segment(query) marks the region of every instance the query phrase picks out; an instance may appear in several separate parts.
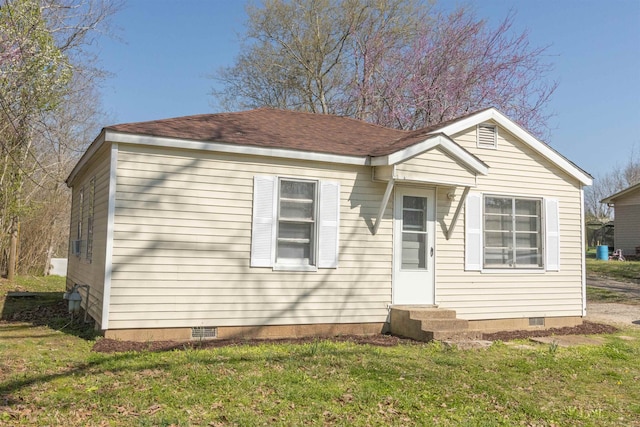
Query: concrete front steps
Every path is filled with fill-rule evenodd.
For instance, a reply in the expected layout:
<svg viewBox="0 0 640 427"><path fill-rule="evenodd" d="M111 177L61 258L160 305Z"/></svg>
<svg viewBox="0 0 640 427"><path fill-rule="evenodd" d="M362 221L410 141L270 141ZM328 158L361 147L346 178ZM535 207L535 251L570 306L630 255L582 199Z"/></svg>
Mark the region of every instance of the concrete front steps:
<svg viewBox="0 0 640 427"><path fill-rule="evenodd" d="M395 305L390 308L390 332L394 335L414 339L420 341L430 341L434 340L443 341L460 341L477 340L482 338L482 332L475 330L469 330L467 320L456 318L456 311L447 309L441 309L434 306Z"/></svg>

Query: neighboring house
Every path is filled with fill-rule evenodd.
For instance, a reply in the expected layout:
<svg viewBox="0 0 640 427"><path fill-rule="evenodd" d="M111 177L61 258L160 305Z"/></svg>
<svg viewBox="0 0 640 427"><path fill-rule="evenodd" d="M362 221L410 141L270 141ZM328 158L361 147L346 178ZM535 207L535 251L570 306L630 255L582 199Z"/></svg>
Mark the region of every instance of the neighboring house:
<svg viewBox="0 0 640 427"><path fill-rule="evenodd" d="M606 203L614 208L614 249L622 249L624 255L636 255L638 250L640 250L640 182L612 195L602 200L601 203Z"/></svg>
<svg viewBox="0 0 640 427"><path fill-rule="evenodd" d="M72 189L71 240L67 283L89 285L89 295L81 288L84 306L108 337L145 340L207 336L282 336L380 332L388 327L390 305L433 305L453 309L474 328L522 328L530 325L559 326L581 324L586 304L584 256L583 187L592 183L590 176L492 107L418 131L394 130L347 118L263 108L245 112L201 115L105 127L70 174L67 183Z"/></svg>

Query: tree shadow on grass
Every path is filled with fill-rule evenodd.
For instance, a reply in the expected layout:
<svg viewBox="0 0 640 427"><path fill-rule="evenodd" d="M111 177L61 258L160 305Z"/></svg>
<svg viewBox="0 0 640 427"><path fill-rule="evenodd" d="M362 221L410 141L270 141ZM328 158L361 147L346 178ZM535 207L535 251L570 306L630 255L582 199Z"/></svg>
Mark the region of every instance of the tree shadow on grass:
<svg viewBox="0 0 640 427"><path fill-rule="evenodd" d="M67 302L63 298L63 292L28 292L15 295L10 294L0 297L0 305L2 309L0 315L0 322L15 323L30 323L35 326L43 326L85 339L90 340L96 338L100 333L94 329L94 322L89 316L86 323L84 319L84 313L77 314L72 317L68 312ZM4 328L21 328L21 326L8 326L5 323Z"/></svg>

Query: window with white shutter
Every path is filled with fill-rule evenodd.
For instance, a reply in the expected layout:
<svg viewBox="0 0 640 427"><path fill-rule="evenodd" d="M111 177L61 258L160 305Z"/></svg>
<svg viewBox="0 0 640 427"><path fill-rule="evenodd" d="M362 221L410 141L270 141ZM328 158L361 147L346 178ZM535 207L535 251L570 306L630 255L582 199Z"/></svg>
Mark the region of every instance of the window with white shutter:
<svg viewBox="0 0 640 427"><path fill-rule="evenodd" d="M269 176L255 176L254 181L254 203L251 254L251 267L270 267L281 270L314 270L318 268L337 268L338 262L340 193L338 182Z"/></svg>
<svg viewBox="0 0 640 427"><path fill-rule="evenodd" d="M465 206L465 271L485 271L503 269L543 269L547 271L558 271L560 254L558 210L558 201L554 199L493 195L469 194Z"/></svg>

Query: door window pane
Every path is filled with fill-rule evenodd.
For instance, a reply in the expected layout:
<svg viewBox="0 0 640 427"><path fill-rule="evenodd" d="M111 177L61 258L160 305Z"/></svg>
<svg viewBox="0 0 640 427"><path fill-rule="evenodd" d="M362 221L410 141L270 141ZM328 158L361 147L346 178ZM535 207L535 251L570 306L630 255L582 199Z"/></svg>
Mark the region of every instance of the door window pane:
<svg viewBox="0 0 640 427"><path fill-rule="evenodd" d="M401 269L426 269L427 265L427 230L426 226L427 210L427 199L424 197L408 196L403 196L402 217L402 231Z"/></svg>
<svg viewBox="0 0 640 427"><path fill-rule="evenodd" d="M406 233L402 233L402 269L426 269L426 257L427 253L426 249L427 233Z"/></svg>
<svg viewBox="0 0 640 427"><path fill-rule="evenodd" d="M405 210L403 212L403 230L422 231L426 231L425 216L425 212L421 211Z"/></svg>

